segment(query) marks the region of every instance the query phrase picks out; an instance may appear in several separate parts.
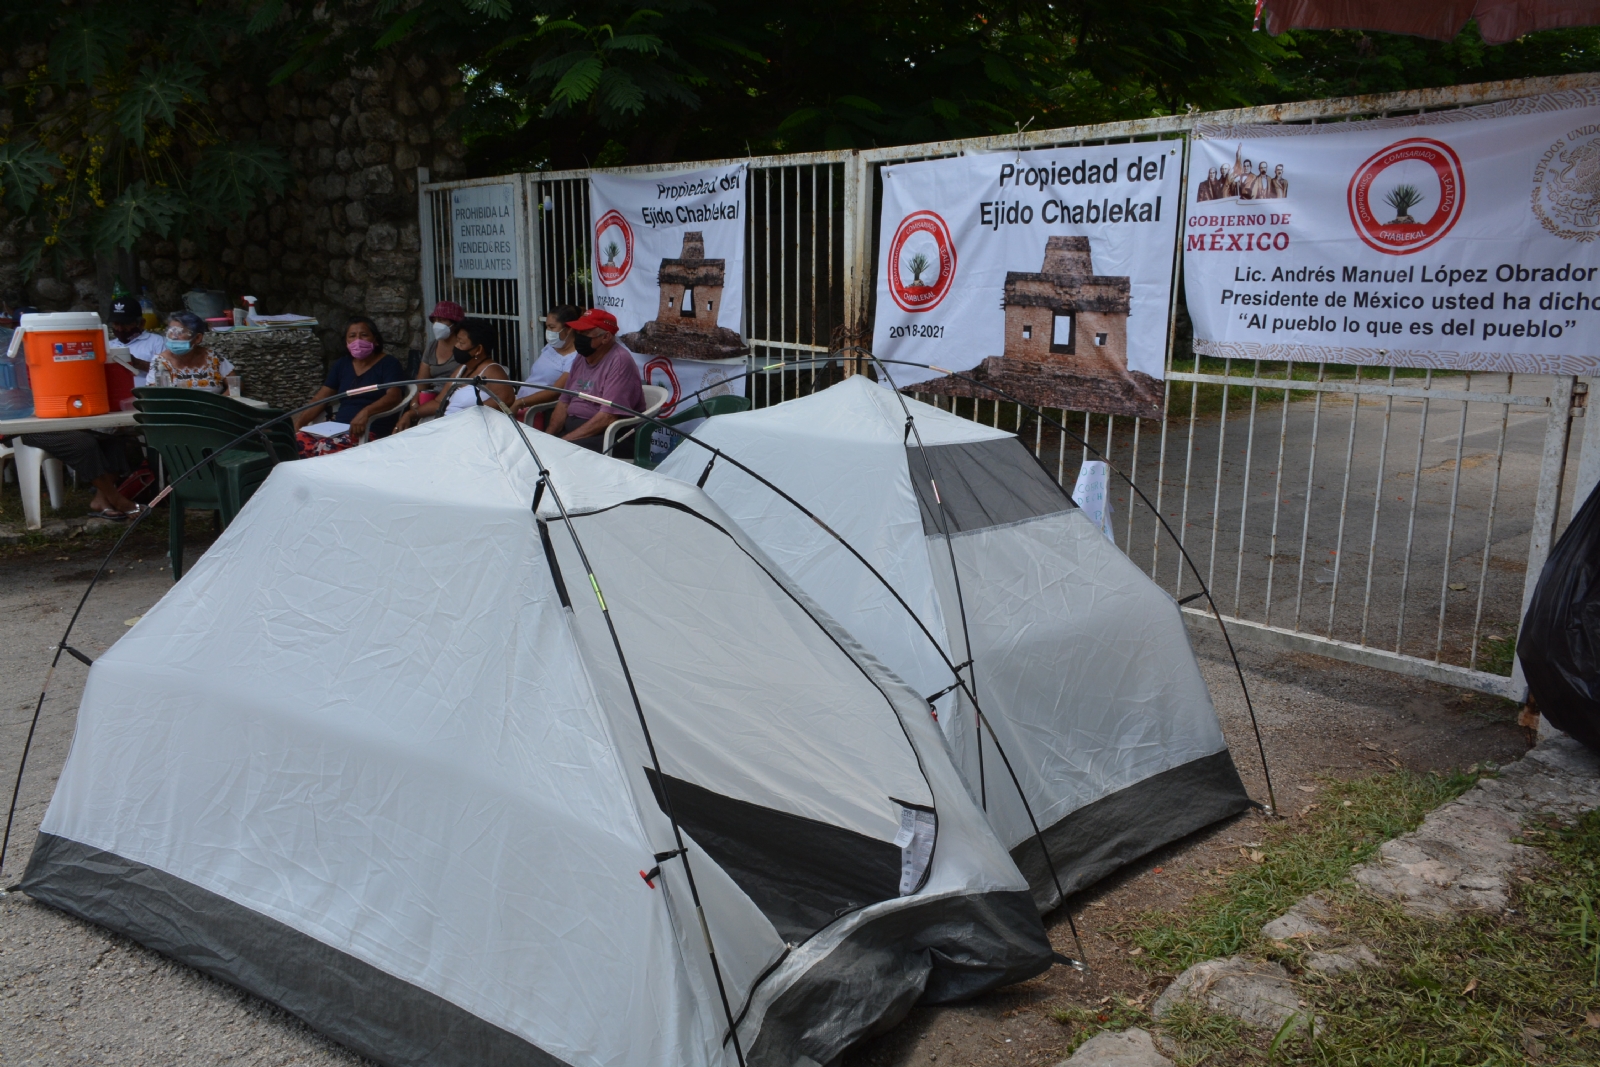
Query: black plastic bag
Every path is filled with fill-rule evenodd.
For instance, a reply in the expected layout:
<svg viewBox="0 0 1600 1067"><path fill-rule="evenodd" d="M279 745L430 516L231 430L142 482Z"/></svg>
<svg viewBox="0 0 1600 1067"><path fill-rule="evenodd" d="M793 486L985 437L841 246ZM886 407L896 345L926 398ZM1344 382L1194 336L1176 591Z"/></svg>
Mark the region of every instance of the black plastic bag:
<svg viewBox="0 0 1600 1067"><path fill-rule="evenodd" d="M1536 709L1555 726L1600 753L1600 486L1596 486L1558 541L1543 569L1522 627L1517 650Z"/></svg>

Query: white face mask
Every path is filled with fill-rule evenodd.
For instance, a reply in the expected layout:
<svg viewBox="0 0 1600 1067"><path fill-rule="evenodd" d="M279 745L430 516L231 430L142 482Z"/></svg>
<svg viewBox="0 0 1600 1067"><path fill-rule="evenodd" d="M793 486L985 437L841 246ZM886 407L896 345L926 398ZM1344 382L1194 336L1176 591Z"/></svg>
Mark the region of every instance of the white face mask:
<svg viewBox="0 0 1600 1067"><path fill-rule="evenodd" d="M450 323L440 322L431 323L431 330L433 335L436 340L443 340L451 335L452 329Z"/></svg>
<svg viewBox="0 0 1600 1067"><path fill-rule="evenodd" d="M547 342L552 345L558 345L561 341L561 334L559 330L546 329L545 334Z"/></svg>

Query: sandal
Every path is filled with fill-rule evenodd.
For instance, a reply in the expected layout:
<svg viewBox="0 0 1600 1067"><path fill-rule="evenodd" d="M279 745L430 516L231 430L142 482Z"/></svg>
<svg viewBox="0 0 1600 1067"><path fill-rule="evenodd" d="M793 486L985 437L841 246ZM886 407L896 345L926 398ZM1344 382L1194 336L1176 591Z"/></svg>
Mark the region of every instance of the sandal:
<svg viewBox="0 0 1600 1067"><path fill-rule="evenodd" d="M97 511L90 512L91 517L97 517L111 521L118 522L126 521L129 516L128 513L123 512L113 508L108 507Z"/></svg>

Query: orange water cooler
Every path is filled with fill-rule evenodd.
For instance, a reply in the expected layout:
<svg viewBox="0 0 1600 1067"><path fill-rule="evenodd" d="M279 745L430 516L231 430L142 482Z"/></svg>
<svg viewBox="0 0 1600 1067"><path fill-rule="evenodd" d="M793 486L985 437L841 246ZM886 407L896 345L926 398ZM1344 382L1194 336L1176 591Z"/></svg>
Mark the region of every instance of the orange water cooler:
<svg viewBox="0 0 1600 1067"><path fill-rule="evenodd" d="M44 418L107 414L110 410L105 362L106 352L105 332L98 314L91 312L24 314L19 324L34 401L35 416Z"/></svg>

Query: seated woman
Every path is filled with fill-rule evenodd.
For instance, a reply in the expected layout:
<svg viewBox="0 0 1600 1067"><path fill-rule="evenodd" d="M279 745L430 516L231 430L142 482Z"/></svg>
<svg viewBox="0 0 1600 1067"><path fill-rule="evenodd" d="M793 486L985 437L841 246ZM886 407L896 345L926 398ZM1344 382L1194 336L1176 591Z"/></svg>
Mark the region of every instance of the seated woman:
<svg viewBox="0 0 1600 1067"><path fill-rule="evenodd" d="M406 375L399 361L384 353L384 341L376 324L370 318L358 317L351 320L345 330L346 355L336 361L311 401L316 402L359 387L381 385L404 380ZM319 419L326 408L311 408L295 416L296 444L302 458L339 452L357 444L366 433L372 419L396 407L402 401L403 389L395 386L377 393L343 397L333 415L333 422L347 424L347 429L327 437L304 432L303 427Z"/></svg>
<svg viewBox="0 0 1600 1067"><path fill-rule="evenodd" d="M404 430L421 418L452 414L481 405L509 408L514 398L515 388L504 369L491 358L496 336L492 324L484 320L468 319L463 321L456 336L455 351L461 366L454 376L455 381L428 403L414 405L401 415L396 431ZM488 385L464 384L475 377L508 383L503 385Z"/></svg>
<svg viewBox="0 0 1600 1067"><path fill-rule="evenodd" d="M201 339L207 329L205 322L192 312L178 311L169 315L164 348L151 362L147 383L152 386L197 389L223 395L228 393L227 376L233 372L233 365L210 351Z"/></svg>
<svg viewBox="0 0 1600 1067"><path fill-rule="evenodd" d="M461 365L456 357L454 344L465 314L460 305L452 301L439 301L429 316L431 334L434 344L424 351L420 360L417 377L429 379L446 379L452 377ZM419 404L426 404L438 395L438 386L423 386L417 398Z"/></svg>
<svg viewBox="0 0 1600 1067"><path fill-rule="evenodd" d="M514 410L521 411L532 403L529 398L552 387L563 387L574 360L578 358L574 333L567 323L578 319L581 313L574 305L559 305L545 315L545 336L547 343L538 356L525 380L525 387L518 390L518 403L514 405ZM547 414L539 411L533 424L543 430Z"/></svg>

